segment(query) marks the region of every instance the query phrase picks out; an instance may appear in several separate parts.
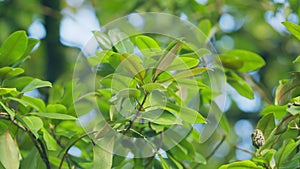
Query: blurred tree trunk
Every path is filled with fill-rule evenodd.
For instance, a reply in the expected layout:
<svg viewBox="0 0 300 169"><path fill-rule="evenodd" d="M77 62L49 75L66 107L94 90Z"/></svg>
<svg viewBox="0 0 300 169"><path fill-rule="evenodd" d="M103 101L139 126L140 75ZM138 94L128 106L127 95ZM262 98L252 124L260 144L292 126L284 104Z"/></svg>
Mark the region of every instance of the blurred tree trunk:
<svg viewBox="0 0 300 169"><path fill-rule="evenodd" d="M45 12L44 16L46 32L47 34L45 39L46 55L46 78L51 82L53 82L63 73L64 69L65 61L65 57L63 51L63 47L60 43L59 38L59 31L60 21L61 17L59 13L60 9L60 4L59 0L41 0L41 3Z"/></svg>

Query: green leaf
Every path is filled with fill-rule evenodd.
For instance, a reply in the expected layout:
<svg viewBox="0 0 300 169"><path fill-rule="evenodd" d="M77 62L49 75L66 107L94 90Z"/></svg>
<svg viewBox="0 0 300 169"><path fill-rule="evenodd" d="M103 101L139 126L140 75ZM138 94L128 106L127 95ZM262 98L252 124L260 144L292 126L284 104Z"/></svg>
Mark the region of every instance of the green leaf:
<svg viewBox="0 0 300 169"><path fill-rule="evenodd" d="M43 127L41 131L43 132L43 138L46 144L48 150L52 150L53 151L58 150L59 147L58 146L55 140L52 136L53 135L50 135L48 131L44 128Z"/></svg>
<svg viewBox="0 0 300 169"><path fill-rule="evenodd" d="M235 72L231 71L226 73L227 75L227 81L240 95L245 97L249 99L254 99L254 93L252 89L247 82L236 74Z"/></svg>
<svg viewBox="0 0 300 169"><path fill-rule="evenodd" d="M277 119L282 119L285 115L287 111L285 110L288 108L287 105L282 106L274 105L270 105L266 107L260 112L260 115L266 115L272 113L274 114Z"/></svg>
<svg viewBox="0 0 300 169"><path fill-rule="evenodd" d="M142 87L145 91L150 93L151 92L154 90L166 90L164 86L162 84L156 83L146 83L148 84L144 84Z"/></svg>
<svg viewBox="0 0 300 169"><path fill-rule="evenodd" d="M103 77L107 76L114 73L115 71L115 69L108 63L100 63L97 67L97 74Z"/></svg>
<svg viewBox="0 0 300 169"><path fill-rule="evenodd" d="M190 57L176 57L172 63L172 64L167 67L166 71L177 70L184 70L188 69L193 68L199 65L199 59Z"/></svg>
<svg viewBox="0 0 300 169"><path fill-rule="evenodd" d="M9 114L12 119L14 119L15 115L15 112L13 111L3 103L0 101L0 104L3 109Z"/></svg>
<svg viewBox="0 0 300 169"><path fill-rule="evenodd" d="M31 113L30 114L30 115L39 116L39 117L43 117L51 119L66 120L77 120L77 118L70 115L57 113L37 113L33 112Z"/></svg>
<svg viewBox="0 0 300 169"><path fill-rule="evenodd" d="M141 119L142 118L154 123L164 125L168 125L181 124L179 120L171 113L170 112L159 109L155 109L157 110L153 110L147 111L141 114L142 115Z"/></svg>
<svg viewBox="0 0 300 169"><path fill-rule="evenodd" d="M23 56L23 57L29 55L30 53L33 49L40 41L36 39L32 38L28 38L28 41L26 50Z"/></svg>
<svg viewBox="0 0 300 169"><path fill-rule="evenodd" d="M37 88L48 87L52 87L52 84L51 83L47 81L43 81L39 79L33 79L29 84L25 86L21 92L24 93L32 90Z"/></svg>
<svg viewBox="0 0 300 169"><path fill-rule="evenodd" d="M40 112L44 112L45 110L45 105L43 101L41 99L29 97L27 96L23 96L22 99L17 98L13 97L8 97L7 99L15 101L21 104L26 107L29 106Z"/></svg>
<svg viewBox="0 0 300 169"><path fill-rule="evenodd" d="M296 37L299 41L300 39L300 26L291 22L282 22L282 24Z"/></svg>
<svg viewBox="0 0 300 169"><path fill-rule="evenodd" d="M113 45L117 50L118 52L122 54L126 53L129 54L133 53L134 49L134 46L127 35L125 33L121 32L118 30L109 30L108 34L111 41Z"/></svg>
<svg viewBox="0 0 300 169"><path fill-rule="evenodd" d="M43 161L38 152L35 148L32 148L28 155L23 159L21 160L21 164L20 169L30 169L28 168L37 169L46 169L45 163ZM51 161L52 163L52 160Z"/></svg>
<svg viewBox="0 0 300 169"><path fill-rule="evenodd" d="M140 95L140 91L138 89L132 88L126 88L128 89L124 89L120 91L119 91L117 95L119 96L117 97L129 97L138 98Z"/></svg>
<svg viewBox="0 0 300 169"><path fill-rule="evenodd" d="M22 119L28 128L34 135L37 139L39 136L38 132L41 128L42 130L43 125L43 121L38 117L32 116L26 116L22 118Z"/></svg>
<svg viewBox="0 0 300 169"><path fill-rule="evenodd" d="M295 115L300 114L300 106L290 106L288 109L287 107L287 111L293 115Z"/></svg>
<svg viewBox="0 0 300 169"><path fill-rule="evenodd" d="M20 156L18 146L11 136L9 130L6 131L6 132L0 135L0 161L5 168L6 169L19 169L20 161Z"/></svg>
<svg viewBox="0 0 300 169"><path fill-rule="evenodd" d="M140 35L135 37L135 41L137 46L141 51L142 52L144 51L142 50L146 50L155 51L153 52L160 50L161 50L160 47L155 40L148 36Z"/></svg>
<svg viewBox="0 0 300 169"><path fill-rule="evenodd" d="M167 51L167 52L161 59L158 63L159 63L157 67L156 66L155 77L156 77L164 71L168 66L172 64L172 63L176 57L176 53L180 50L180 48L183 43L184 42L178 41L176 41L176 44L169 50L171 51Z"/></svg>
<svg viewBox="0 0 300 169"><path fill-rule="evenodd" d="M263 133L265 139L267 139L276 125L275 124L275 120L274 115L275 114L271 113L264 116L264 117L259 120L256 128L261 130Z"/></svg>
<svg viewBox="0 0 300 169"><path fill-rule="evenodd" d="M262 167L258 167L255 163L249 160L244 160L246 161L239 161L224 165L223 164L220 168L219 166L219 169L263 169Z"/></svg>
<svg viewBox="0 0 300 169"><path fill-rule="evenodd" d="M20 76L22 77L17 77L10 79L5 79L5 81L3 81L3 87L15 88L19 91L20 91L27 85L32 81L33 81L34 78L27 76Z"/></svg>
<svg viewBox="0 0 300 169"><path fill-rule="evenodd" d="M108 50L112 48L112 45L110 40L108 36L104 33L100 31L92 31L92 32L94 35L96 39L96 40L101 48L104 50Z"/></svg>
<svg viewBox="0 0 300 169"><path fill-rule="evenodd" d="M195 76L200 74L208 70L210 68L202 68L198 67L196 68L195 68L183 71L178 73L173 76L173 77L175 80L183 78Z"/></svg>
<svg viewBox="0 0 300 169"><path fill-rule="evenodd" d="M193 109L186 107L183 106L181 107L177 105L171 103L167 103L167 107L165 107L166 110L172 112L176 113L183 121L190 123L196 123L194 124L202 123L206 123L206 121L204 117L198 112Z"/></svg>
<svg viewBox="0 0 300 169"><path fill-rule="evenodd" d="M9 93L17 91L16 90L16 88L0 88L0 95L4 95Z"/></svg>
<svg viewBox="0 0 300 169"><path fill-rule="evenodd" d="M94 165L93 169L100 169L98 168L105 169L111 169L112 165L113 154L114 140L112 137L111 140L107 141L105 145L101 145L104 147L101 147L98 145L97 144L93 147L94 155L93 163Z"/></svg>
<svg viewBox="0 0 300 169"><path fill-rule="evenodd" d="M46 110L47 113L58 113L63 114L67 113L67 109L64 105L60 104L48 104Z"/></svg>
<svg viewBox="0 0 300 169"><path fill-rule="evenodd" d="M110 51L103 50L105 51L101 51L99 52L97 51L95 56L89 57L87 59L89 63L91 66L95 66L107 60L108 57L109 59L111 55L112 56L114 53L115 55L115 52L108 50Z"/></svg>
<svg viewBox="0 0 300 169"><path fill-rule="evenodd" d="M280 80L280 84L276 90L275 99L275 104L280 105L284 105L288 103L291 99L295 97L300 96L300 76L298 75L297 75L291 79L287 81Z"/></svg>
<svg viewBox="0 0 300 169"><path fill-rule="evenodd" d="M22 57L26 50L28 42L27 36L25 31L17 31L13 33L3 42L3 43L0 49L0 54L1 52L0 59L0 67L10 65L14 63L20 59Z"/></svg>
<svg viewBox="0 0 300 169"><path fill-rule="evenodd" d="M233 69L238 69L238 71L243 72L247 72L256 70L260 68L265 65L265 62L263 58L257 54L249 51L244 50L240 50L234 49L236 50L232 50L220 55L220 58L223 64L227 67Z"/></svg>
<svg viewBox="0 0 300 169"><path fill-rule="evenodd" d="M244 61L237 56L234 56L226 54L221 54L219 55L223 66L226 68L235 70L240 69L243 67L244 63Z"/></svg>
<svg viewBox="0 0 300 169"><path fill-rule="evenodd" d="M203 19L205 20L201 20L198 26L199 29L203 32L206 37L208 37L211 29L212 27L211 23L209 19Z"/></svg>
<svg viewBox="0 0 300 169"><path fill-rule="evenodd" d="M0 68L0 79L2 80L17 76L23 73L24 71L24 69L20 68L5 67L1 67L3 68Z"/></svg>
<svg viewBox="0 0 300 169"><path fill-rule="evenodd" d="M278 168L279 167L280 167L282 163L286 161L286 160L290 160L288 158L300 142L296 142L292 139L288 140L285 140L283 144L276 153L275 156L275 160Z"/></svg>
<svg viewBox="0 0 300 169"><path fill-rule="evenodd" d="M121 57L121 61L122 61L120 65L119 66L121 69L117 69L117 72L124 73L122 72L122 68L126 68L125 69L129 74L129 75L131 78L136 76L137 77L141 80L143 81L145 74L145 69L142 64L142 61L140 57L132 54L130 55L126 54L122 54ZM128 74L124 74L127 75L128 77Z"/></svg>
<svg viewBox="0 0 300 169"><path fill-rule="evenodd" d="M300 56L299 56L292 62L295 63L299 63L300 61Z"/></svg>

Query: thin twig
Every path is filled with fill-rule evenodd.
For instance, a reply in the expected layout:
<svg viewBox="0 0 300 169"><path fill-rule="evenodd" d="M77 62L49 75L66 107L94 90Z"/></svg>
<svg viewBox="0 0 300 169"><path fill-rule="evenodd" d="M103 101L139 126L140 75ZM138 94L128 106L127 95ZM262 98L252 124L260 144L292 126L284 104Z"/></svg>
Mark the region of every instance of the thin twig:
<svg viewBox="0 0 300 169"><path fill-rule="evenodd" d="M245 149L241 148L237 146L234 147L239 150L252 155L255 156L255 153Z"/></svg>
<svg viewBox="0 0 300 169"><path fill-rule="evenodd" d="M83 135L79 137L70 144L65 151L62 158L60 163L59 165L59 169L61 169L64 161L66 158L68 154L68 152L72 146L73 146L79 141L83 138L90 135L95 133L99 131L92 131L87 133L86 133Z"/></svg>
<svg viewBox="0 0 300 169"><path fill-rule="evenodd" d="M219 148L225 140L226 139L226 135L223 135L222 139L221 140L213 150L206 158L207 161L210 159Z"/></svg>

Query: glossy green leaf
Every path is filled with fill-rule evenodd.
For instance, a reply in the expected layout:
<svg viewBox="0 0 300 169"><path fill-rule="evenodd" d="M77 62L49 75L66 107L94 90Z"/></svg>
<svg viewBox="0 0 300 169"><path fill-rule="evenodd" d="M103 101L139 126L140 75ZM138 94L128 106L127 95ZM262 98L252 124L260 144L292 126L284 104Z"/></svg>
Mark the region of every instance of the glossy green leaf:
<svg viewBox="0 0 300 169"><path fill-rule="evenodd" d="M300 61L300 56L299 56L292 62L295 63L299 63Z"/></svg>
<svg viewBox="0 0 300 169"><path fill-rule="evenodd" d="M223 165L220 167L218 168L221 169L263 169L263 167L259 167L253 162L249 160L243 160L245 161L241 161L233 162L229 164Z"/></svg>
<svg viewBox="0 0 300 169"><path fill-rule="evenodd" d="M221 54L219 55L223 66L226 68L230 69L237 70L242 68L244 64L244 61L237 56L233 56L228 54Z"/></svg>
<svg viewBox="0 0 300 169"><path fill-rule="evenodd" d="M97 51L95 56L89 57L87 59L89 63L91 66L95 66L107 60L107 58L110 58L110 56L111 56L116 53L112 51L108 51L104 50L104 51L97 52L99 51Z"/></svg>
<svg viewBox="0 0 300 169"><path fill-rule="evenodd" d="M43 117L51 119L66 120L77 120L77 118L70 115L57 113L37 113L33 112L31 113L30 114L30 115L39 116L39 117Z"/></svg>
<svg viewBox="0 0 300 169"><path fill-rule="evenodd" d="M133 53L134 47L134 46L127 35L125 33L121 32L118 30L109 30L108 34L113 46L117 49L118 52L122 54L126 53L129 54Z"/></svg>
<svg viewBox="0 0 300 169"><path fill-rule="evenodd" d="M290 106L288 109L287 107L287 111L293 115L295 115L300 114L300 106Z"/></svg>
<svg viewBox="0 0 300 169"><path fill-rule="evenodd" d="M142 86L142 87L145 91L150 93L151 92L154 90L166 90L164 86L162 84L158 83L148 83Z"/></svg>
<svg viewBox="0 0 300 169"><path fill-rule="evenodd" d="M20 77L15 77L11 79L7 79L4 81L3 82L3 87L15 88L19 91L20 91L27 85L32 81L34 80L34 78L27 76L22 76Z"/></svg>
<svg viewBox="0 0 300 169"><path fill-rule="evenodd" d="M275 104L280 105L284 105L288 103L291 99L295 97L300 96L300 76L298 75L287 81L280 80L280 85L279 85L276 90L275 100Z"/></svg>
<svg viewBox="0 0 300 169"><path fill-rule="evenodd" d="M112 140L107 141L105 145L98 146L100 145L95 145L93 148L94 154L93 165L94 165L93 169L100 169L98 168L105 169L111 169L112 163L113 155L114 139L110 139Z"/></svg>
<svg viewBox="0 0 300 169"><path fill-rule="evenodd" d="M108 50L112 48L112 45L110 40L108 36L109 35L107 35L104 33L100 31L92 31L93 35L94 33L95 38L99 45L103 50Z"/></svg>
<svg viewBox="0 0 300 169"><path fill-rule="evenodd" d="M124 75L126 75L132 78L136 76L138 78L143 81L145 74L145 69L142 64L142 61L140 57L132 54L130 55L126 54L122 54L124 55L121 55L121 60L122 62L119 67L121 68L117 69L117 72L123 73L125 72L121 72L123 68L128 72Z"/></svg>
<svg viewBox="0 0 300 169"><path fill-rule="evenodd" d="M34 48L40 41L36 39L32 38L28 38L28 41L26 50L23 56L23 57L29 55L30 53Z"/></svg>
<svg viewBox="0 0 300 169"><path fill-rule="evenodd" d="M100 63L97 67L97 74L103 77L107 76L114 73L115 71L115 69L108 63Z"/></svg>
<svg viewBox="0 0 300 169"><path fill-rule="evenodd" d="M48 87L52 87L52 84L50 82L41 80L39 79L33 79L29 84L25 86L21 92L27 92L37 88Z"/></svg>
<svg viewBox="0 0 300 169"><path fill-rule="evenodd" d="M2 80L13 77L17 76L23 73L25 71L21 68L17 68L7 67L3 67L1 68L0 69L0 79Z"/></svg>
<svg viewBox="0 0 300 169"><path fill-rule="evenodd" d="M142 116L140 117L154 123L164 125L168 125L181 124L179 120L171 113L170 112L157 109L158 110L153 110L147 111L141 114Z"/></svg>
<svg viewBox="0 0 300 169"><path fill-rule="evenodd" d="M132 88L126 88L128 89L124 89L118 92L118 95L121 97L129 97L138 98L140 95L140 91L138 89Z"/></svg>
<svg viewBox="0 0 300 169"><path fill-rule="evenodd" d="M171 51L167 51L167 52L161 59L158 63L159 63L157 67L156 66L155 77L156 77L164 71L168 66L172 64L172 63L176 57L176 53L180 50L180 48L183 43L184 42L178 41L177 41L175 45L169 50Z"/></svg>
<svg viewBox="0 0 300 169"><path fill-rule="evenodd" d="M0 88L0 95L4 95L12 92L16 92L16 88Z"/></svg>
<svg viewBox="0 0 300 169"><path fill-rule="evenodd" d="M10 108L0 101L0 105L9 115L13 120L15 116L15 112L12 110Z"/></svg>
<svg viewBox="0 0 300 169"><path fill-rule="evenodd" d="M182 106L182 107L179 106L174 104L168 103L166 108L165 109L169 110L168 111L176 113L183 121L190 123L196 123L194 124L202 123L206 123L206 121L204 117L198 112L193 109L186 107Z"/></svg>
<svg viewBox="0 0 300 169"><path fill-rule="evenodd" d="M33 133L36 138L40 137L39 136L38 132L41 128L42 130L43 125L43 121L38 117L32 116L26 116L22 118L22 119L26 125L29 130Z"/></svg>
<svg viewBox="0 0 300 169"><path fill-rule="evenodd" d="M278 125L278 128L276 128L275 135L281 134L285 132L286 130L287 132L288 127L290 122L297 118L299 116L294 116L290 115L285 117L284 117Z"/></svg>
<svg viewBox="0 0 300 169"><path fill-rule="evenodd" d="M29 106L40 112L44 112L45 110L45 104L41 99L29 97L28 96L24 96L20 99L15 97L8 97L9 100L12 100L17 102L25 106L25 107Z"/></svg>
<svg viewBox="0 0 300 169"><path fill-rule="evenodd" d="M7 38L3 43L0 49L0 54L1 52L0 59L0 67L10 65L14 63L20 59L22 57L26 50L28 42L27 36L25 31L16 31Z"/></svg>
<svg viewBox="0 0 300 169"><path fill-rule="evenodd" d="M275 127L275 118L273 113L269 113L271 114L268 114L263 117L259 120L256 128L259 129L263 132L264 138L267 139L271 133L272 131Z"/></svg>
<svg viewBox="0 0 300 169"><path fill-rule="evenodd" d="M287 160L289 160L288 158L300 142L296 142L292 139L288 140L285 140L283 144L276 153L275 156L276 165L279 167L281 166L281 164Z"/></svg>
<svg viewBox="0 0 300 169"><path fill-rule="evenodd" d="M229 68L236 69L241 72L247 72L256 70L264 66L265 64L265 62L263 58L257 54L249 51L244 50L240 50L234 49L236 50L232 50L220 55L220 58L223 64L228 67L228 65L230 65ZM232 60L232 64L231 62Z"/></svg>
<svg viewBox="0 0 300 169"><path fill-rule="evenodd" d="M141 51L142 52L144 51L142 50L147 50L154 51L154 52L158 50L161 50L160 47L155 40L148 36L141 35L136 37L135 36L135 41L137 46Z"/></svg>
<svg viewBox="0 0 300 169"><path fill-rule="evenodd" d="M274 114L277 119L281 119L285 116L287 112L286 109L288 108L287 105L282 106L274 105L270 105L266 107L260 112L260 115L266 115L272 113Z"/></svg>
<svg viewBox="0 0 300 169"><path fill-rule="evenodd" d="M291 22L282 22L282 24L296 37L299 41L300 39L300 26Z"/></svg>
<svg viewBox="0 0 300 169"><path fill-rule="evenodd" d="M58 150L59 146L58 146L56 141L50 133L44 128L43 127L41 131L43 132L43 138L46 144L48 150L52 150L53 151Z"/></svg>
<svg viewBox="0 0 300 169"><path fill-rule="evenodd" d="M195 68L183 71L175 74L173 77L175 80L189 77L196 76L208 70L210 68L206 68L202 67L204 68L196 67L198 68Z"/></svg>
<svg viewBox="0 0 300 169"><path fill-rule="evenodd" d="M212 27L211 23L209 19L203 19L205 20L201 20L198 26L199 29L203 32L205 36L209 36L210 31Z"/></svg>
<svg viewBox="0 0 300 169"><path fill-rule="evenodd" d="M240 95L245 97L249 99L254 99L254 93L252 89L248 83L243 79L236 74L236 73L231 71L227 73L227 81Z"/></svg>
<svg viewBox="0 0 300 169"><path fill-rule="evenodd" d="M5 168L6 169L19 169L20 161L19 157L20 157L18 146L11 136L9 130L5 131L7 132L1 134L0 137L0 161Z"/></svg>
<svg viewBox="0 0 300 169"><path fill-rule="evenodd" d="M46 169L45 163L43 161L38 152L34 147L33 150L32 148L28 155L24 157L25 158L21 160L21 164L20 169L30 169L28 168L37 169Z"/></svg>
<svg viewBox="0 0 300 169"><path fill-rule="evenodd" d="M47 113L58 113L63 114L67 113L67 109L64 105L60 104L48 104L46 110Z"/></svg>
<svg viewBox="0 0 300 169"><path fill-rule="evenodd" d="M167 67L166 71L177 70L184 70L193 68L199 65L200 62L199 59L194 58L190 57L176 57L172 63Z"/></svg>

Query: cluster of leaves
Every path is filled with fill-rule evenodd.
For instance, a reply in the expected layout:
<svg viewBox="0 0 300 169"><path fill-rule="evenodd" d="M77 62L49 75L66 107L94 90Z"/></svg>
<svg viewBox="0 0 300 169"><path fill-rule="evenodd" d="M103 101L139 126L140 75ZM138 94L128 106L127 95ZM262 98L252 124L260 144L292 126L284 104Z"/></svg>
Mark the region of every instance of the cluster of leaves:
<svg viewBox="0 0 300 169"><path fill-rule="evenodd" d="M156 135L164 135L164 132L174 125L181 125L191 130L177 145L170 149L165 149L166 156L162 156L158 150L164 150L164 145L152 144L155 151L151 157L132 159L115 155L93 145L91 141L83 138L91 133L84 134L82 128L77 125L73 103L71 99L71 84L67 84L65 88L58 83L50 90L47 106L41 98L28 96L28 92L44 87L52 87L51 83L35 78L22 75L25 71L19 66L29 58L30 53L38 41L27 37L25 31L17 31L7 38L2 44L0 51L1 64L0 73L1 82L0 95L0 123L1 127L0 134L0 167L9 169L34 167L35 168L49 168L54 167L65 168L73 166L84 168L90 168L94 166L100 166L104 168L140 167L153 168L193 168L206 163L210 156L204 157L204 152L198 151L200 133L191 126L196 123L206 123L205 114L198 111L206 109L217 94L214 94L210 86L208 71L213 71L212 67L208 68L203 59L205 55L212 55L207 49L197 49L181 40L175 40L166 45L165 49L161 48L162 44L149 36L142 35L126 38L121 32L111 31L107 35L101 32L94 32L102 51L97 52L95 56L87 58L88 63L97 72L96 89L92 97L96 96L99 108L103 116L112 129L120 133L132 137L140 137L146 140ZM293 77L288 80L282 80L276 92L276 105L267 106L261 113L262 117L256 127L262 131L266 140L264 145L258 149L252 160L235 162L221 166L220 168L234 167L239 168L294 168L299 166L299 97L299 72L293 72ZM239 94L252 100L254 94L252 88L244 79L245 73L259 69L266 63L258 54L242 50L232 50L219 55L224 67L228 85L232 86ZM80 157L69 155L67 151L75 145L85 150ZM296 37L300 36L299 26L286 22L286 26ZM201 102L195 106L191 106L196 92L201 98ZM221 127L228 133L228 123L225 117L221 120ZM115 146L113 141L105 146L113 151ZM87 152L94 148L94 156ZM134 54L134 49L138 49L140 53ZM116 43L110 39L117 39ZM85 96L78 95L80 99ZM299 57L294 62L299 62Z"/></svg>
<svg viewBox="0 0 300 169"><path fill-rule="evenodd" d="M300 164L299 162L300 158L300 146L299 130L300 120L299 116L300 110L300 79L299 72L291 72L291 78L282 80L276 90L275 99L275 105L270 105L264 108L261 113L262 117L258 122L256 128L261 130L263 132L265 140L265 144L257 150L252 160L240 161L221 166L220 169L231 168L267 168L271 169L278 168L283 168L290 169L299 168ZM290 22L282 22L286 27L296 38L300 40L300 26ZM294 64L298 64L299 60L299 56L294 60Z"/></svg>
<svg viewBox="0 0 300 169"><path fill-rule="evenodd" d="M101 112L110 126L118 132L134 137L140 136L146 139L158 134L164 135L164 133L171 125L185 125L191 127L191 132L177 145L170 150L166 149L166 157L162 158L158 151L160 149L164 150L164 145L156 145L155 152L152 157L141 159L130 159L114 160L102 167L114 167L121 168L128 165L135 166L151 167L174 168L196 167L207 162L210 157L204 157L202 152L195 148L201 145L199 139L201 134L191 126L191 124L200 123L205 123L205 118L201 115L207 115L208 110L211 102L218 93L215 94L210 87L209 77L207 71L214 71L206 65L204 61L204 56L213 54L208 50L204 48L199 49L181 40L175 40L166 45L159 45L159 42L149 36L141 35L128 38L123 33L113 30L105 34L101 32L93 32L102 50L96 53L96 56L88 58L89 64L96 69L98 78L96 81L98 99ZM265 63L261 56L249 51L241 50L232 50L220 55L220 58L225 68L225 72L228 84L232 86L239 94L250 99L254 99L254 93L252 89L242 76L242 74L248 72L256 70L262 67ZM209 37L212 29L211 24L208 20L204 20L199 24L199 28ZM229 133L228 122L224 116L221 122L221 126ZM201 96L201 102L200 100L195 103L195 94ZM163 51L160 46L167 46ZM136 46L139 51L133 51ZM154 158L157 154L159 158ZM139 54L132 54L135 52Z"/></svg>
<svg viewBox="0 0 300 169"><path fill-rule="evenodd" d="M77 118L70 114L67 109L63 104L55 103L50 103L46 105L42 98L34 97L27 92L34 91L39 94L37 88L53 87L50 82L23 75L24 70L19 66L30 57L29 54L38 43L40 41L27 37L25 31L17 31L10 35L2 44L0 50L0 108L0 168L10 169L27 168L49 168L53 165L58 167L60 162L59 157L62 156L67 139L72 138L71 132L67 130L73 130L73 136L82 129L76 131L74 127L70 129L66 130ZM61 138L65 138L65 141Z"/></svg>

